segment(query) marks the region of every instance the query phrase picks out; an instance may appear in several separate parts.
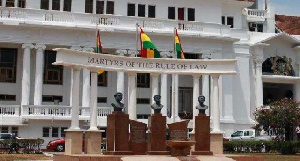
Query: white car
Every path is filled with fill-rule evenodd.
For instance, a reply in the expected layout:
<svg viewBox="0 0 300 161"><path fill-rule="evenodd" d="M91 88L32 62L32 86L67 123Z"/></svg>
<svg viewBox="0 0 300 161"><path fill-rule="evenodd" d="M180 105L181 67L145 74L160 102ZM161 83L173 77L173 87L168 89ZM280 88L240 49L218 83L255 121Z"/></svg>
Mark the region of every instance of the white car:
<svg viewBox="0 0 300 161"><path fill-rule="evenodd" d="M249 141L250 140L266 141L270 141L274 139L274 136L265 135L261 136L256 136L255 134L255 130L253 129L247 129L243 130L239 130L234 132L229 139L230 141L241 140Z"/></svg>

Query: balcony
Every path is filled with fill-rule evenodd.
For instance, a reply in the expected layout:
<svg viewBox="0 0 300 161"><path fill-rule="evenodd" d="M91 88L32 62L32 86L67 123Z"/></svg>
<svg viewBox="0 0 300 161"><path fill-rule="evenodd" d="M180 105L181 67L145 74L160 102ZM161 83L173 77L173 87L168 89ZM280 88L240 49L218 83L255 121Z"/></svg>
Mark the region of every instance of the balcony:
<svg viewBox="0 0 300 161"><path fill-rule="evenodd" d="M229 26L213 23L194 22L186 21L180 21L161 19L145 18L137 17L133 17L114 15L87 14L85 13L74 13L70 12L54 11L31 9L17 8L12 8L0 7L0 23L11 25L20 25L24 24L28 25L47 26L75 27L77 28L94 29L98 26L103 27L107 30L131 31L135 32L137 23L144 28L156 32L173 33L174 27L175 27L183 33L191 34L193 35L206 34L214 36L221 36L230 37L230 28Z"/></svg>
<svg viewBox="0 0 300 161"><path fill-rule="evenodd" d="M243 15L245 15L247 19L248 22L264 22L268 16L267 11L265 10L252 9L244 8L243 11Z"/></svg>

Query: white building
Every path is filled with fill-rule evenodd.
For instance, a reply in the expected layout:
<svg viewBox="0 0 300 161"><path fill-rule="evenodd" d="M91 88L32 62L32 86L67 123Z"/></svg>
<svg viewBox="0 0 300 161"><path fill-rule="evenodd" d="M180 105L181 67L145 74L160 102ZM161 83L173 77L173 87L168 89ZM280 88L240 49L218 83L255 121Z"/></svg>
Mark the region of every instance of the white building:
<svg viewBox="0 0 300 161"><path fill-rule="evenodd" d="M300 66L299 61L300 57L300 39L285 33L275 26L275 14L269 3L270 0L229 0L167 0L161 1L130 0L0 0L0 133L12 132L17 133L20 137L43 138L47 142L64 136L64 130L70 126L71 114L71 69L52 65L55 60L54 48L68 48L85 51L95 51L96 28L100 29L102 44L105 54L111 54L129 56L136 56L136 23L140 24L164 57L172 57L174 37L173 32L175 26L178 30L187 59L237 59L236 69L238 73L234 76L220 76L219 85L221 129L227 136L235 130L249 128L255 124L253 114L255 108L267 103L271 100L286 97L293 97L300 101ZM106 129L106 115L112 112L110 104L116 91L124 91L124 104L128 106L127 87L127 75L119 76L124 78L124 87L117 90L117 72L108 72L98 76L98 107L97 124L99 128ZM176 119L191 119L193 109L192 101L193 85L193 76L179 76L178 101ZM147 122L147 118L150 114L150 106L152 98L150 74L137 74L137 117L139 121ZM82 70L81 74L80 109L80 125L82 129L87 129L89 125L90 75L89 70ZM163 104L168 110L163 114L170 116L171 112L171 76L159 76L160 90ZM199 92L206 97L206 105L210 105L211 78L207 76L196 78L201 80ZM192 128L192 121L188 127Z"/></svg>

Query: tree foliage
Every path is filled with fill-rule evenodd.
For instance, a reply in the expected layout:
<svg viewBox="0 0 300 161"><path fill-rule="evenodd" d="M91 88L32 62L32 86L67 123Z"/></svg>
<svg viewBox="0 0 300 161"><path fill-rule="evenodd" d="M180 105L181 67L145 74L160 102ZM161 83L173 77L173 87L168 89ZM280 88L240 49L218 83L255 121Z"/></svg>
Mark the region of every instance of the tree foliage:
<svg viewBox="0 0 300 161"><path fill-rule="evenodd" d="M271 129L276 131L278 136L285 136L285 140L289 142L292 138L291 135L293 134L293 130L295 126L297 126L300 122L300 113L299 102L296 101L291 99L286 98L279 100L278 100L271 103L270 105L261 107L256 110L254 114L257 122L259 124L255 127L263 127L264 130L267 131Z"/></svg>

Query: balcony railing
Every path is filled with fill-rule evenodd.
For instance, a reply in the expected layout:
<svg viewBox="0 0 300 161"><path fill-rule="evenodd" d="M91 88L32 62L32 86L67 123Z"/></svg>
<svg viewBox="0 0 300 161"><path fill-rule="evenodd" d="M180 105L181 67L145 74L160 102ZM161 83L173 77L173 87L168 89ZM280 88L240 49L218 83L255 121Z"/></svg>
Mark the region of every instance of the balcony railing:
<svg viewBox="0 0 300 161"><path fill-rule="evenodd" d="M19 116L20 106L18 105L0 105L0 115L6 115L15 116Z"/></svg>
<svg viewBox="0 0 300 161"><path fill-rule="evenodd" d="M267 14L268 15L266 10L250 9L245 8L243 11L243 14L247 17L247 21L254 22L261 21L265 21L266 18L268 18Z"/></svg>
<svg viewBox="0 0 300 161"><path fill-rule="evenodd" d="M135 31L136 23L137 23L144 28L148 29L157 30L163 30L168 31L171 33L175 27L182 31L198 34L204 33L205 34L212 34L216 35L229 36L230 32L230 27L224 25L213 23L194 22L186 21L181 21L162 19L145 18L137 17L133 17L114 15L105 15L95 14L77 13L57 11L40 10L34 9L16 8L12 8L0 7L0 22L7 23L13 22L14 23L19 23L39 25L60 26L72 27L85 28L95 28L98 24L98 26L102 26L111 27L115 29Z"/></svg>

